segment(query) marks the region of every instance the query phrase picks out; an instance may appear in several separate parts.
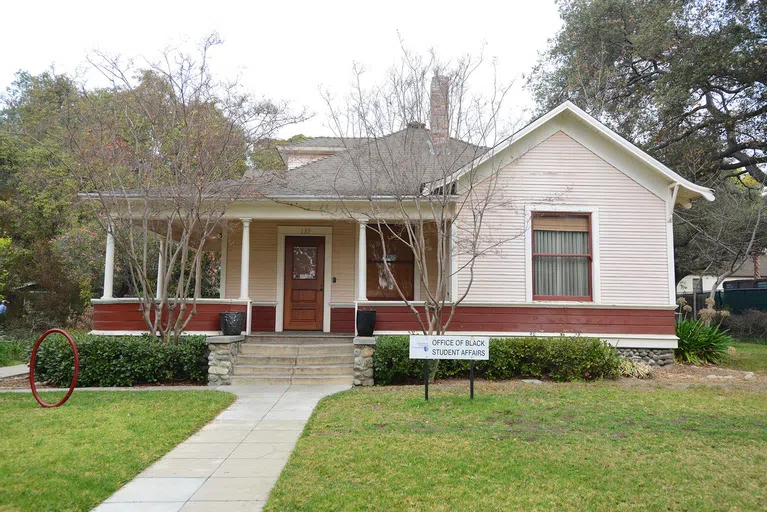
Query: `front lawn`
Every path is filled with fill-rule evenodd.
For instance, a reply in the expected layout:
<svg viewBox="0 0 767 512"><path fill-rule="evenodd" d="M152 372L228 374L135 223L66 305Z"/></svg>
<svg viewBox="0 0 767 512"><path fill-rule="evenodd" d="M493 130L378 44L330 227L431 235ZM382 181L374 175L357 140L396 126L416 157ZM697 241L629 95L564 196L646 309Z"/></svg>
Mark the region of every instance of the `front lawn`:
<svg viewBox="0 0 767 512"><path fill-rule="evenodd" d="M128 391L124 392L76 391L62 408L42 409L29 393L0 393L0 511L57 511L90 510L148 466L213 418L235 400L232 394L212 391ZM63 393L41 393L44 400L54 403Z"/></svg>
<svg viewBox="0 0 767 512"><path fill-rule="evenodd" d="M767 373L767 344L748 343L736 342L731 345L737 350L734 354L730 355L724 366L731 368L740 370Z"/></svg>
<svg viewBox="0 0 767 512"><path fill-rule="evenodd" d="M326 398L318 406L269 499L265 510L579 510L758 510L767 502L767 392L709 386L678 390L651 383L635 387L613 382L589 384L482 383L473 402L468 401L467 383L434 385L429 403L423 401L422 386L356 389Z"/></svg>

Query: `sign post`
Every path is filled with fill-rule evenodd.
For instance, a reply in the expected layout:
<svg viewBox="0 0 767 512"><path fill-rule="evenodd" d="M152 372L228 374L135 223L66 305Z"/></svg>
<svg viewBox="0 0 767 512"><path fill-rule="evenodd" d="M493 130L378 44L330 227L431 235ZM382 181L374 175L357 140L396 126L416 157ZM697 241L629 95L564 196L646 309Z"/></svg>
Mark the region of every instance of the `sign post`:
<svg viewBox="0 0 767 512"><path fill-rule="evenodd" d="M428 361L432 359L449 359L470 360L470 399L474 398L474 388L475 360L489 360L489 346L490 338L481 336L436 336L410 335L409 359L424 359L424 380L425 400L428 400L428 382L429 378Z"/></svg>

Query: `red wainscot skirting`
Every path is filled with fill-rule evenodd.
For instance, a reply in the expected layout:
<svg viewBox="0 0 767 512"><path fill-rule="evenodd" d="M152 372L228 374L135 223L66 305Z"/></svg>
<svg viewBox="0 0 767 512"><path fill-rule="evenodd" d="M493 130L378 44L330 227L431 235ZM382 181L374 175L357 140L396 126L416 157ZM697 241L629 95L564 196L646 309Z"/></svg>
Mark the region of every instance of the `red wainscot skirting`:
<svg viewBox="0 0 767 512"><path fill-rule="evenodd" d="M93 329L97 331L146 331L147 329L137 302L115 302L113 303L94 303ZM205 303L197 303L197 312L187 326L186 331L199 331L214 332L220 330L219 317L219 312L238 311L245 312L247 307L243 304L219 303ZM274 331L275 306L252 306L252 330L269 331Z"/></svg>
<svg viewBox="0 0 767 512"><path fill-rule="evenodd" d="M665 309L588 308L570 307L529 307L497 306L489 307L459 306L449 327L449 331L466 332L521 332L619 334L625 335L632 334L674 335L675 331L674 324L674 311ZM376 331L416 331L420 330L414 315L406 306L362 305L358 308L376 310Z"/></svg>
<svg viewBox="0 0 767 512"><path fill-rule="evenodd" d="M330 331L333 333L355 333L355 307L331 307L331 314Z"/></svg>
<svg viewBox="0 0 767 512"><path fill-rule="evenodd" d="M276 327L276 306L268 305L252 305L251 332L274 332Z"/></svg>

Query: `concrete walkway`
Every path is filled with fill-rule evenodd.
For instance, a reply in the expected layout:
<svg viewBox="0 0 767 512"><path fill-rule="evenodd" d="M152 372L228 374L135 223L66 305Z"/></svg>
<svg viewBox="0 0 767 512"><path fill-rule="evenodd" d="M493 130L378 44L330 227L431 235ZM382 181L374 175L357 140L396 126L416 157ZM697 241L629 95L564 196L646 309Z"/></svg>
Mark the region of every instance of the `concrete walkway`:
<svg viewBox="0 0 767 512"><path fill-rule="evenodd" d="M25 364L20 365L16 365L10 366L0 367L0 378L17 377L15 376L28 375L29 373L29 367Z"/></svg>
<svg viewBox="0 0 767 512"><path fill-rule="evenodd" d="M183 442L96 508L97 512L138 511L146 512L207 511L260 511L272 487L276 481L316 404L322 397L346 389L351 386L284 386L256 385L252 386L226 386L219 389L236 393L238 400L199 432Z"/></svg>

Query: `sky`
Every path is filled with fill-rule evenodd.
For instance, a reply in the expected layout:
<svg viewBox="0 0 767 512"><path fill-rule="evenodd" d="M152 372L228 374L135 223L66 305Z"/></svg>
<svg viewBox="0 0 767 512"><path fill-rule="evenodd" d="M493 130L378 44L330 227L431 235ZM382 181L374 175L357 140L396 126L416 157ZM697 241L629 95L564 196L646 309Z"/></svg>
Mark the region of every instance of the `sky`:
<svg viewBox="0 0 767 512"><path fill-rule="evenodd" d="M515 82L506 105L508 118L524 118L533 105L529 92L523 87L522 73L529 73L547 42L561 26L554 0L462 1L385 0L381 2L317 0L313 1L206 1L134 0L120 3L88 0L54 1L13 1L1 9L6 20L0 33L0 91L11 83L18 69L37 74L53 67L57 73L79 73L89 76L85 66L88 53L96 50L154 61L163 49L170 47L191 47L215 30L225 42L211 53L211 70L220 78L238 78L245 89L258 96L288 101L297 109L304 107L314 114L311 120L284 128L280 135L286 137L299 133L312 136L331 135L327 120L327 110L320 91L325 90L338 97L351 92L352 65L361 63L372 81L401 58L400 37L408 49L422 54L433 48L444 61L483 51L486 60L496 59L498 75L503 82ZM477 80L490 78L480 75Z"/></svg>

